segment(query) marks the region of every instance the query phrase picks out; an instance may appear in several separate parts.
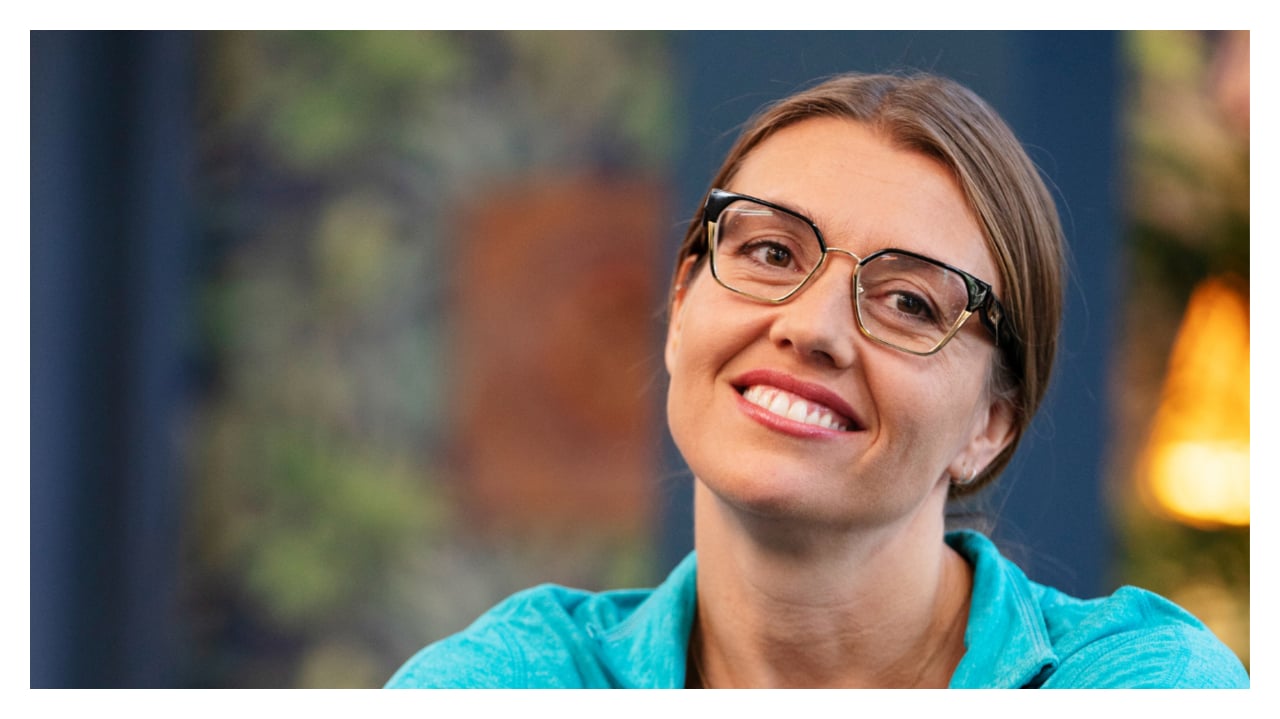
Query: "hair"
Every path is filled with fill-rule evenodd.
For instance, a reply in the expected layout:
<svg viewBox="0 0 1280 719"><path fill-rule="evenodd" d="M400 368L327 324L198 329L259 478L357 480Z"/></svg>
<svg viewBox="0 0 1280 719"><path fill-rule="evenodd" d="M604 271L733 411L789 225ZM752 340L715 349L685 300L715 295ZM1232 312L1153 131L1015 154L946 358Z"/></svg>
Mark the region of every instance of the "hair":
<svg viewBox="0 0 1280 719"><path fill-rule="evenodd" d="M1047 390L1057 346L1065 279L1065 241L1053 199L1035 167L1010 129L988 104L970 90L946 78L925 74L897 75L850 74L838 76L771 104L751 118L715 175L710 188L728 186L749 153L781 129L811 118L840 118L858 122L874 130L894 147L931 157L951 171L984 233L985 241L1000 274L1008 332L1004 332L990 378L990 390L1014 410L1014 439L972 482L952 485L952 496L971 493L991 482L1007 465ZM704 263L709 246L700 207L688 228L675 262L676 277L687 258L695 257L694 272Z"/></svg>

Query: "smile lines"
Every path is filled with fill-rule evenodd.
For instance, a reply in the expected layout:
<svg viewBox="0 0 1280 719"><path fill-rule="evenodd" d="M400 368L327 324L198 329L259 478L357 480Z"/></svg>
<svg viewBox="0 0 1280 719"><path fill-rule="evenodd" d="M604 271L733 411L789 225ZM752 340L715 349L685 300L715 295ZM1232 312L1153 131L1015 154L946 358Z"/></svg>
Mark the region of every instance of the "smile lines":
<svg viewBox="0 0 1280 719"><path fill-rule="evenodd" d="M838 431L848 431L851 426L850 422L825 406L812 402L792 393L766 385L751 385L742 392L743 399L772 413L801 423Z"/></svg>

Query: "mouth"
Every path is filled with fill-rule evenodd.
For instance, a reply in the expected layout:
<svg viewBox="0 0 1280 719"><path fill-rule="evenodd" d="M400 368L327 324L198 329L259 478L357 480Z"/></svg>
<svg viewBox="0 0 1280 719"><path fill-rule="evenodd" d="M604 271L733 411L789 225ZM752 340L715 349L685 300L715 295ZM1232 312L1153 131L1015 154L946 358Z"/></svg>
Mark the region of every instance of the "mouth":
<svg viewBox="0 0 1280 719"><path fill-rule="evenodd" d="M802 382L790 377L772 372L757 372L741 378L733 387L746 402L774 416L800 424L829 431L844 432L858 431L863 428L855 418L852 410L840 397L820 386Z"/></svg>
<svg viewBox="0 0 1280 719"><path fill-rule="evenodd" d="M851 431L852 423L829 408L780 389L764 385L752 385L742 390L741 395L745 400L774 414L804 424L839 431Z"/></svg>

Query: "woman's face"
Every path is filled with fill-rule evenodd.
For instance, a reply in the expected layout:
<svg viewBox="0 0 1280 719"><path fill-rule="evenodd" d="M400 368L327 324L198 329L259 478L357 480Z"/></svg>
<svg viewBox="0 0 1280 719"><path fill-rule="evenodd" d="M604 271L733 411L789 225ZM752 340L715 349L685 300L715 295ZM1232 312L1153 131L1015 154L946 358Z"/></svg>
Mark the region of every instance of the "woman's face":
<svg viewBox="0 0 1280 719"><path fill-rule="evenodd" d="M802 292L782 305L768 305L730 292L713 280L704 261L695 272L686 263L673 306L665 357L670 377L668 416L673 437L694 474L720 499L752 514L846 527L881 526L904 522L941 502L949 478L982 470L1010 440L1010 410L990 398L986 385L995 349L984 326L973 316L942 350L930 356L916 356L873 342L859 332L854 314L853 277L856 262L845 254L829 253L824 267ZM828 246L865 256L884 247L914 251L960 268L1002 289L978 225L950 173L933 159L892 148L871 130L850 120L809 119L780 131L749 153L727 190L768 200L804 214L818 225Z"/></svg>

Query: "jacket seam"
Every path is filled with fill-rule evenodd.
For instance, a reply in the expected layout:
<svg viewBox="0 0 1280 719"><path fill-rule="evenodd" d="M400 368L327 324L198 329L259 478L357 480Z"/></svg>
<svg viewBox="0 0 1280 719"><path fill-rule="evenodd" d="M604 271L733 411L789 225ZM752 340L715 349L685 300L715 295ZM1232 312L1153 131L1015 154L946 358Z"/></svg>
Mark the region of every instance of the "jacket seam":
<svg viewBox="0 0 1280 719"><path fill-rule="evenodd" d="M494 629L498 635L509 656L518 669L519 679L515 686L527 688L532 687L528 673L528 661L520 644L513 641L505 627L495 624Z"/></svg>

